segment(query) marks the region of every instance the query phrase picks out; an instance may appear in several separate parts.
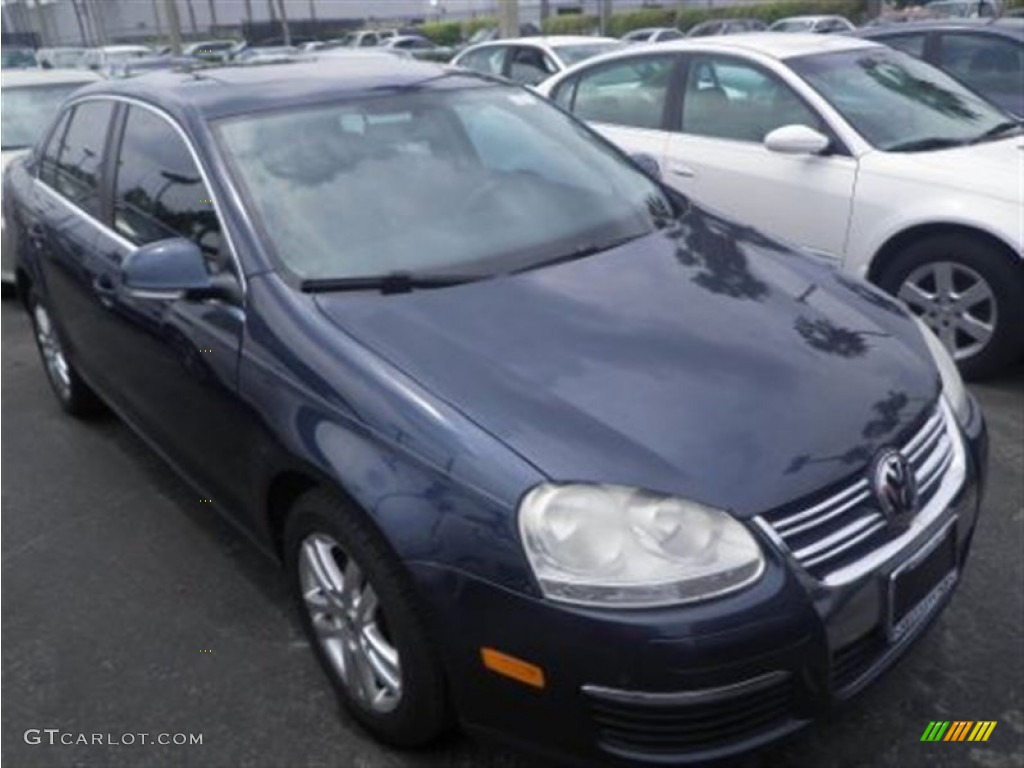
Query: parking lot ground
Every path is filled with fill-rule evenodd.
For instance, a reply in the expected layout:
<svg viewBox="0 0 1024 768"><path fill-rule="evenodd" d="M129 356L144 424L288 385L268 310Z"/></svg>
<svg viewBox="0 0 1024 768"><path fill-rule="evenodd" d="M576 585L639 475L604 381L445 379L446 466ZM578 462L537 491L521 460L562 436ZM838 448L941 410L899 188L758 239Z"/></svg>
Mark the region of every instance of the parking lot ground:
<svg viewBox="0 0 1024 768"><path fill-rule="evenodd" d="M52 396L38 361L27 320L14 300L2 305L2 609L2 760L14 766L297 766L531 768L537 761L458 736L426 753L396 753L377 746L340 712L293 616L281 573L205 506L133 433L112 417L88 425L62 416ZM991 436L991 480L971 559L952 603L913 651L890 673L837 714L772 748L734 763L746 768L864 766L1009 768L1024 762L1024 367L973 390L985 407ZM26 744L26 730L50 728L75 734L202 733L202 746ZM997 720L988 743L922 743L919 738L930 720Z"/></svg>

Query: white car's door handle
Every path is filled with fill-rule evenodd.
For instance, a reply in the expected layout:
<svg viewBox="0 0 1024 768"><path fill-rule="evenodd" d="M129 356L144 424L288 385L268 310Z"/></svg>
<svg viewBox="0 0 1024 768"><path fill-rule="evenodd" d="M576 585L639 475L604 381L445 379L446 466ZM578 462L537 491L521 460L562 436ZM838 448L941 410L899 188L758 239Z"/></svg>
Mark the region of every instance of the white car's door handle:
<svg viewBox="0 0 1024 768"><path fill-rule="evenodd" d="M677 162L670 162L668 168L670 173L673 175L686 178L692 178L696 176L696 171L692 168L684 164Z"/></svg>

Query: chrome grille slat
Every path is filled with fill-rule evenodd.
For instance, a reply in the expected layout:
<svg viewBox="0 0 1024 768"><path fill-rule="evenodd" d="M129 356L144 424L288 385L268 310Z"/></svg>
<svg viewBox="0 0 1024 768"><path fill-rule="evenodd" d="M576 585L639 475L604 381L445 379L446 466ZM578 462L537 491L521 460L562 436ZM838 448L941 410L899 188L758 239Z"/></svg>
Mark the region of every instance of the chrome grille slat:
<svg viewBox="0 0 1024 768"><path fill-rule="evenodd" d="M882 518L880 514L874 513L856 519L851 523L805 547L795 551L794 555L798 560L807 563L822 552L830 549L834 546L853 536Z"/></svg>
<svg viewBox="0 0 1024 768"><path fill-rule="evenodd" d="M804 562L807 567L812 567L828 560L833 559L848 550L877 533L886 527L886 522L881 515L877 515L875 523L862 531L855 536L843 542L838 546Z"/></svg>
<svg viewBox="0 0 1024 768"><path fill-rule="evenodd" d="M799 564L823 580L832 572L857 562L893 538L885 533L890 523L872 500L873 496L867 476L851 480L847 485L827 498L805 508L776 515L768 514L758 518L758 522L781 548L788 550ZM956 452L954 434L941 402L912 436L898 448L907 459L917 482L919 500L926 502L953 464Z"/></svg>
<svg viewBox="0 0 1024 768"><path fill-rule="evenodd" d="M935 413L931 416L919 432L912 437L904 446L902 450L908 456L913 455L917 450L935 431L942 423L942 418L940 410L936 409Z"/></svg>
<svg viewBox="0 0 1024 768"><path fill-rule="evenodd" d="M941 462L932 474L925 479L919 479L919 494L925 495L941 478L952 463L953 459L953 451L949 450L943 457Z"/></svg>
<svg viewBox="0 0 1024 768"><path fill-rule="evenodd" d="M801 521L814 516L822 511L830 509L836 504L841 502L846 498L859 490L867 493L868 487L867 480L862 479L841 492L810 508L780 519L774 523L775 527L779 529Z"/></svg>
<svg viewBox="0 0 1024 768"><path fill-rule="evenodd" d="M846 501L824 514L790 528L783 529L780 525L775 526L783 538L787 539L817 527L837 517L867 500L870 496L870 492L865 488L862 492Z"/></svg>

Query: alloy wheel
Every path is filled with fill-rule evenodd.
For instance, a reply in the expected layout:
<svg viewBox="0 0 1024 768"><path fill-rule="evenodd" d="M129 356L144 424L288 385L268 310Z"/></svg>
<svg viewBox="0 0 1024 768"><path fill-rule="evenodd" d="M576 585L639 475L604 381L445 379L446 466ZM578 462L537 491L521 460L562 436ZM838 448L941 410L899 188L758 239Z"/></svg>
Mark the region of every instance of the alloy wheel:
<svg viewBox="0 0 1024 768"><path fill-rule="evenodd" d="M43 357L46 372L51 382L62 399L66 400L70 398L72 384L70 370L59 339L47 310L40 304L36 302L33 313L37 341Z"/></svg>
<svg viewBox="0 0 1024 768"><path fill-rule="evenodd" d="M992 287L979 273L963 264L950 261L935 261L920 266L907 275L899 289L898 297L914 311L935 333L956 361L962 360L978 353L989 343L996 331L997 319L997 302Z"/></svg>
<svg viewBox="0 0 1024 768"><path fill-rule="evenodd" d="M315 635L336 674L354 700L377 713L390 713L399 705L403 692L401 660L393 642L375 590L356 561L345 553L335 539L323 533L311 533L301 543L298 564L300 587Z"/></svg>

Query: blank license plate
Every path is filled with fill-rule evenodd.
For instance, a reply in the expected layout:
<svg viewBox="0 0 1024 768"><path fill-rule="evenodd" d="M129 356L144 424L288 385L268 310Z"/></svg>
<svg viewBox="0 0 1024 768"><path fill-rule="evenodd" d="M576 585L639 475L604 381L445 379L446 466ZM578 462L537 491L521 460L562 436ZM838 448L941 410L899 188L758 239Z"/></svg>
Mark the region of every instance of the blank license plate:
<svg viewBox="0 0 1024 768"><path fill-rule="evenodd" d="M928 551L898 568L890 577L889 590L889 639L893 642L897 641L919 622L929 615L955 583L957 578L955 525L950 524Z"/></svg>

